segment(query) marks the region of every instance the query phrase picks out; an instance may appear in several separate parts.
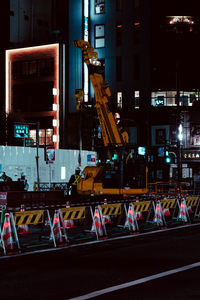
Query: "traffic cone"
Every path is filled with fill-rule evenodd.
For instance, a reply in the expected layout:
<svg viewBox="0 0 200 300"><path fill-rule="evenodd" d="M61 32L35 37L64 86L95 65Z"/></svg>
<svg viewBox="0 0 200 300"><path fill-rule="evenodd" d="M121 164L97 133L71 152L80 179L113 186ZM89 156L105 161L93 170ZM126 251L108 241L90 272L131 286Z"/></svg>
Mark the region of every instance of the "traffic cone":
<svg viewBox="0 0 200 300"><path fill-rule="evenodd" d="M137 224L136 215L134 209L134 205L135 204L131 203L130 202L128 212L125 224L124 226L125 228L128 227L130 231L135 231L139 228L137 228Z"/></svg>
<svg viewBox="0 0 200 300"><path fill-rule="evenodd" d="M72 220L64 220L65 228L68 229L72 228L76 228L75 224L74 226L74 221Z"/></svg>
<svg viewBox="0 0 200 300"><path fill-rule="evenodd" d="M30 234L31 233L28 228L28 225L26 224L22 225L18 225L18 234L22 235L26 234ZM22 203L20 211L25 211L24 205Z"/></svg>
<svg viewBox="0 0 200 300"><path fill-rule="evenodd" d="M6 213L5 216L5 218L3 226L3 232L2 234L5 247L8 250L13 250L14 248L14 243L12 230L11 226L10 217L9 213Z"/></svg>
<svg viewBox="0 0 200 300"><path fill-rule="evenodd" d="M110 216L106 215L104 216L103 217L103 224L107 225L105 224L111 224L112 222Z"/></svg>
<svg viewBox="0 0 200 300"><path fill-rule="evenodd" d="M93 218L94 221L93 222L91 232L97 233L98 236L103 236L103 231L101 219L99 209L98 207L95 207L95 210Z"/></svg>
<svg viewBox="0 0 200 300"><path fill-rule="evenodd" d="M192 214L193 212L192 208L193 207L189 206L188 206L187 210L188 208L188 213Z"/></svg>
<svg viewBox="0 0 200 300"><path fill-rule="evenodd" d="M53 232L56 242L61 243L63 242L62 233L60 221L59 212L58 210L55 210L53 222Z"/></svg>
<svg viewBox="0 0 200 300"><path fill-rule="evenodd" d="M171 215L169 209L164 209L163 212L164 216L170 216Z"/></svg>
<svg viewBox="0 0 200 300"><path fill-rule="evenodd" d="M136 219L139 220L143 220L142 212L136 212ZM136 200L136 202L139 202L139 200Z"/></svg>
<svg viewBox="0 0 200 300"><path fill-rule="evenodd" d="M160 201L157 201L156 203L155 214L153 219L153 223L157 225L158 226L163 226L162 210Z"/></svg>
<svg viewBox="0 0 200 300"><path fill-rule="evenodd" d="M179 211L178 220L185 222L189 221L187 219L186 205L184 199L183 200L182 198L180 207Z"/></svg>

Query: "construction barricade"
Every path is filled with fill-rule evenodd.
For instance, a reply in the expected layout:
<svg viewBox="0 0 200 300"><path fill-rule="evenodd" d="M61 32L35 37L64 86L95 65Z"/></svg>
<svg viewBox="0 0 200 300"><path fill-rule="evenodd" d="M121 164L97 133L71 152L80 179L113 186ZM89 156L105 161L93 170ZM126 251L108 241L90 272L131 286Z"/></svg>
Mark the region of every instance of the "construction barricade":
<svg viewBox="0 0 200 300"><path fill-rule="evenodd" d="M68 243L79 243L83 241L88 241L95 238L95 237L98 239L100 235L100 231L102 226L102 220L96 220L95 215L92 210L92 206L86 206L70 207L68 206L65 208L60 209L62 216L63 222L62 220L62 225L65 229L65 230L67 237ZM97 224L99 223L99 234L98 232L98 228ZM93 225L94 221L95 218L95 225Z"/></svg>
<svg viewBox="0 0 200 300"><path fill-rule="evenodd" d="M146 222L151 224L155 227L157 227L162 228L166 226L166 222L163 210L162 205L160 200L155 200L157 201L151 201L151 202L148 213L147 217Z"/></svg>
<svg viewBox="0 0 200 300"><path fill-rule="evenodd" d="M111 204L103 204L98 206L98 208L102 222L103 234L107 237L119 235L123 235L126 231L126 234L128 232L124 226L124 225L126 218L127 213L125 204L119 203L115 203Z"/></svg>
<svg viewBox="0 0 200 300"><path fill-rule="evenodd" d="M5 216L1 233L1 244L5 255L9 250L25 251L29 248L40 247L47 247L52 246L56 247L56 244L53 230L53 226L50 217L49 210L35 210L33 211L23 211L6 213ZM10 239L9 244L12 244L12 246L8 246L6 238L6 235L9 235ZM26 232L21 232L21 226L26 226ZM9 229L9 233L7 233L8 227Z"/></svg>

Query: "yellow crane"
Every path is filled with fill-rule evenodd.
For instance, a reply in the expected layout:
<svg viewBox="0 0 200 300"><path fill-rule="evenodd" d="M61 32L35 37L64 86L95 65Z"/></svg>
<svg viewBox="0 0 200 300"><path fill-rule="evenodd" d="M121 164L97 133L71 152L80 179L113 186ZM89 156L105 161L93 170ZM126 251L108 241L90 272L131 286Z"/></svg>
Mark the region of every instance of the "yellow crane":
<svg viewBox="0 0 200 300"><path fill-rule="evenodd" d="M116 151L124 153L123 150L128 144L129 140L128 133L116 124L115 118L109 106L109 100L111 93L107 83L104 80L102 74L98 73L98 68L100 65L97 54L87 41L81 40L74 40L74 47L80 48L82 50L84 62L88 65L89 71L89 77L94 89L95 97L96 109L101 129L102 137L105 148L114 147ZM137 184L137 180L136 169L134 169L134 175L131 182L124 182L124 166L124 162L126 163L131 153L130 151L126 158L122 157L121 161L117 164L112 163L107 165L89 166L84 169L84 177L79 182L77 186L77 190L79 194L110 195L125 195L123 194L131 195L147 193L147 167L143 172L143 179L141 184L141 173L140 176L140 184ZM78 104L77 107L78 109L83 100L83 93L77 90L75 95Z"/></svg>

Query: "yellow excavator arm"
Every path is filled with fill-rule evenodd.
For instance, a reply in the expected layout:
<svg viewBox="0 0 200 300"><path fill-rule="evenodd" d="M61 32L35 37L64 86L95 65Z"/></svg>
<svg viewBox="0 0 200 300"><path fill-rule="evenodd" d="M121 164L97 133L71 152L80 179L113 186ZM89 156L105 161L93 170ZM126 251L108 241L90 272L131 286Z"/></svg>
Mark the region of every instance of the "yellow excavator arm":
<svg viewBox="0 0 200 300"><path fill-rule="evenodd" d="M109 108L109 98L111 94L110 90L107 84L103 79L102 75L96 72L90 72L89 76L95 93L96 104L96 108L100 125L101 127L103 141L105 147L111 146L115 145L122 146L128 142L128 133L117 126L116 121L112 113ZM84 61L87 65L98 66L102 64L97 60L98 58L97 52L94 52L94 48L90 46L89 42L82 40L74 40L74 46L79 48L82 50Z"/></svg>

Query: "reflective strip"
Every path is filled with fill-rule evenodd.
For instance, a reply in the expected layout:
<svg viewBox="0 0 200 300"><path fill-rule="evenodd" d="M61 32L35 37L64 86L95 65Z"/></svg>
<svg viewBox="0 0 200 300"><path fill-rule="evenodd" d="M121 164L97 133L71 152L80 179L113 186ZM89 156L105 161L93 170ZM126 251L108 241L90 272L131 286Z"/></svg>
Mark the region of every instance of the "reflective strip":
<svg viewBox="0 0 200 300"><path fill-rule="evenodd" d="M176 199L164 199L166 200L161 200L161 203L162 209L167 209L174 208L175 207Z"/></svg>
<svg viewBox="0 0 200 300"><path fill-rule="evenodd" d="M188 197L187 199L186 197L186 202L187 206L191 206L192 207L197 206L198 198L199 197Z"/></svg>
<svg viewBox="0 0 200 300"><path fill-rule="evenodd" d="M66 220L74 220L85 218L85 211L86 207L73 207L68 208L62 208L61 210L63 215L63 219Z"/></svg>
<svg viewBox="0 0 200 300"><path fill-rule="evenodd" d="M151 203L151 201L137 201L139 202L134 202L134 206L135 212L144 212L148 211Z"/></svg>
<svg viewBox="0 0 200 300"><path fill-rule="evenodd" d="M38 210L34 211L31 211L17 212L16 211L14 215L15 225L35 224L39 224L44 223L44 210Z"/></svg>
<svg viewBox="0 0 200 300"><path fill-rule="evenodd" d="M101 205L102 212L103 216L110 215L108 216L113 215L121 215L121 205L120 203L118 204L107 204Z"/></svg>

